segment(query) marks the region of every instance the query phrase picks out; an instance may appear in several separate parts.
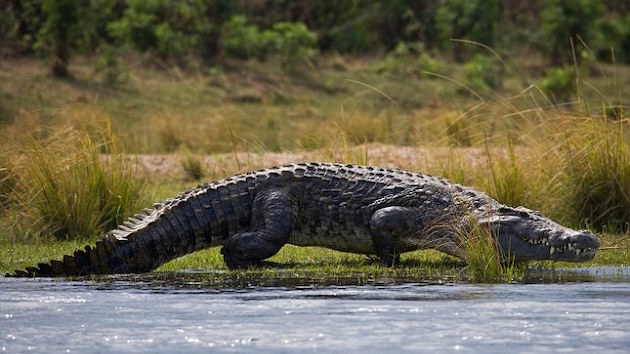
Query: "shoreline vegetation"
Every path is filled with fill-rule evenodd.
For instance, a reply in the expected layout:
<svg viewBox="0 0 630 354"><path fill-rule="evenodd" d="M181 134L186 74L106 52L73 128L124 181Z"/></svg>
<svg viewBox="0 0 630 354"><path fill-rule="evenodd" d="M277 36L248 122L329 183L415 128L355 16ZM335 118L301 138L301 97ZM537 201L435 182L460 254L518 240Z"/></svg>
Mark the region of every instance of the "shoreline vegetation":
<svg viewBox="0 0 630 354"><path fill-rule="evenodd" d="M297 2L285 9L282 1L101 1L93 2L30 0L0 4L0 273L58 258L90 243L134 213L196 185L246 171L292 162L314 160L394 167L435 175L479 190L510 206L524 205L572 228L588 228L602 238L602 248L593 261L581 264L532 262L524 266L501 264L488 240L477 234L467 263L430 250L403 255L401 268L385 269L366 257L313 248L286 247L270 260L280 265L260 270L227 271L216 248L171 261L158 269L157 274L179 271L203 272L216 281L235 279L442 279L493 283L518 281L529 268L630 265L630 45L630 7L613 1L510 0L504 7L500 1L378 2Z"/></svg>
<svg viewBox="0 0 630 354"><path fill-rule="evenodd" d="M378 143L336 146L322 149L287 152L235 152L205 155L184 150L169 154L127 154L117 150L116 136L109 131L96 130L89 132L67 127L42 140L31 140L20 150L11 150L11 156L24 156L20 159L9 159L13 172L59 189L59 183L66 182L71 189L84 184L87 176L57 175L58 181L37 179L32 168L50 168L44 175L49 176L81 163L104 168L96 175L119 174L118 178L138 182L137 195L130 197L138 202L125 213L131 213L149 205L150 201L161 201L197 184L231 175L238 172L305 160L326 160L405 168L446 177L457 182L475 186L497 198L508 199L513 204L534 204L548 214L568 200L548 185L536 185L552 178L569 178L561 173L569 173L574 166L549 153L547 145L520 145L469 147L435 147L386 145ZM414 280L496 282L514 282L524 278L528 268L621 265L630 264L630 238L628 232L612 227L597 233L602 240L602 249L593 261L578 264L543 262L531 262L522 267L498 264L492 250L481 255L482 264L472 265L434 251L419 251L403 255L401 268L385 269L364 256L348 254L317 248L286 247L270 260L279 264L275 267L242 271L227 271L217 248L206 250L174 260L160 267L157 272L197 271L205 275L212 284L233 284L246 280L253 284L285 282L290 284L303 281L326 283L336 280L369 283L377 279L394 282ZM26 192L15 183L12 192L7 194L7 208L2 214L3 231L0 235L0 272L5 273L51 259L58 259L87 244L93 244L96 238L78 234L70 240L66 231L57 231L58 236L44 224L34 227L41 214L29 215L20 209L32 207L33 197L43 190L36 185L34 191ZM87 212L85 207L76 208L76 201L64 206L57 201L48 206L70 212ZM597 142L611 148L610 141L594 141L582 147L595 148ZM584 118L590 124L601 127L598 118ZM627 139L622 141L613 149L627 149ZM28 193L22 201L12 193ZM85 193L99 188L88 184ZM539 164L537 169L526 169L533 163ZM77 218L86 218L90 215L78 214ZM598 155L591 157L598 161L603 157ZM571 225L584 226L573 221ZM90 235L99 235L100 230Z"/></svg>

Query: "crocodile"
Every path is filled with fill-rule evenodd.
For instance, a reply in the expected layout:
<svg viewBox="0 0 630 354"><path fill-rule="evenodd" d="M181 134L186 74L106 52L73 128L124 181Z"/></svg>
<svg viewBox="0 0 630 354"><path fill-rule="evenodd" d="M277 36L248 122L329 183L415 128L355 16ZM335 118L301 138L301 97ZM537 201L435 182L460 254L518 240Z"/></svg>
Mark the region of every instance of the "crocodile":
<svg viewBox="0 0 630 354"><path fill-rule="evenodd" d="M345 252L378 256L383 267L398 265L401 253L430 248L464 259L465 249L460 230L471 230L474 225L490 230L501 256L512 261L544 260L583 261L592 259L601 243L590 231L566 228L535 211L522 207L509 207L483 193L438 177L397 169L333 163L306 162L274 167L246 173L198 186L141 212L106 234L93 247L88 246L62 258L14 272L6 276L32 277L37 276L78 276L94 274L139 273L152 271L169 260L209 247L222 246L221 253L228 268L245 268L263 265L286 244L323 247Z"/></svg>

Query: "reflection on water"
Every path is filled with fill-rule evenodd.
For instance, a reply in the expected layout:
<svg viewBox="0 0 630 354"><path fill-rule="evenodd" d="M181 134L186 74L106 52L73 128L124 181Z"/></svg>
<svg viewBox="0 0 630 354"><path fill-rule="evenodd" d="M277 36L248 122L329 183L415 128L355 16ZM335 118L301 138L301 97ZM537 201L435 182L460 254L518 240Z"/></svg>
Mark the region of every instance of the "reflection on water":
<svg viewBox="0 0 630 354"><path fill-rule="evenodd" d="M533 268L528 270L527 278L524 282L533 283L554 283L577 282L623 282L627 283L630 282L630 266L621 267L613 266L603 267L577 268L542 269Z"/></svg>
<svg viewBox="0 0 630 354"><path fill-rule="evenodd" d="M226 288L207 286L202 273L157 274L141 277L113 277L90 281L69 281L45 279L0 279L0 351L9 353L36 352L244 352L270 353L303 351L310 352L506 352L550 352L568 350L626 353L630 347L630 267L603 268L532 271L526 284L477 285L416 282L393 284L384 280L358 287L342 280L334 285L313 281L264 287L255 284Z"/></svg>

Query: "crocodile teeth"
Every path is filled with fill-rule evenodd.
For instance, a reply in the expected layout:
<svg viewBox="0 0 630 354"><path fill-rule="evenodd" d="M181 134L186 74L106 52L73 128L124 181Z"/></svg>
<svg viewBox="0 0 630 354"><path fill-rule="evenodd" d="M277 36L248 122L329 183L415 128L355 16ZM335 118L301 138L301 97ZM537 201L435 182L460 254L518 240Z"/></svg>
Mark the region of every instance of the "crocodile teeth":
<svg viewBox="0 0 630 354"><path fill-rule="evenodd" d="M550 255L553 255L555 253L556 249L555 247L550 247Z"/></svg>
<svg viewBox="0 0 630 354"><path fill-rule="evenodd" d="M546 243L548 241L547 238L542 238L534 239L524 236L519 236L520 239L524 242L526 242L532 245L538 245Z"/></svg>
<svg viewBox="0 0 630 354"><path fill-rule="evenodd" d="M577 256L579 256L582 251L581 249L576 249L576 251L575 251Z"/></svg>

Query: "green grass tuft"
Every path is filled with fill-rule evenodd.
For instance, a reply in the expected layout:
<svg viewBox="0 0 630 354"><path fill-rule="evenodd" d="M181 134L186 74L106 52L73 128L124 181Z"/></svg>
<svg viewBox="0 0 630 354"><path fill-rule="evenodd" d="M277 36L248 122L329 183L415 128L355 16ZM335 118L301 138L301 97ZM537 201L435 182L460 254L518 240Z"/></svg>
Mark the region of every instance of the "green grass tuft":
<svg viewBox="0 0 630 354"><path fill-rule="evenodd" d="M94 138L82 130L68 129L54 134L43 142L33 138L25 145L19 147L22 158L16 165L19 180L14 192L19 203L19 213L39 234L49 234L58 239L68 239L92 237L118 226L124 219L145 206L147 201L144 181L134 176L130 162L117 151L115 137L106 131L100 137Z"/></svg>
<svg viewBox="0 0 630 354"><path fill-rule="evenodd" d="M509 261L509 256L502 254L498 244L497 235L491 230L482 227L475 222L470 229L463 229L457 230L457 235L464 246L463 254L467 267L467 274L470 281L480 283L491 283L514 282L520 279L523 275L519 271L515 263Z"/></svg>

